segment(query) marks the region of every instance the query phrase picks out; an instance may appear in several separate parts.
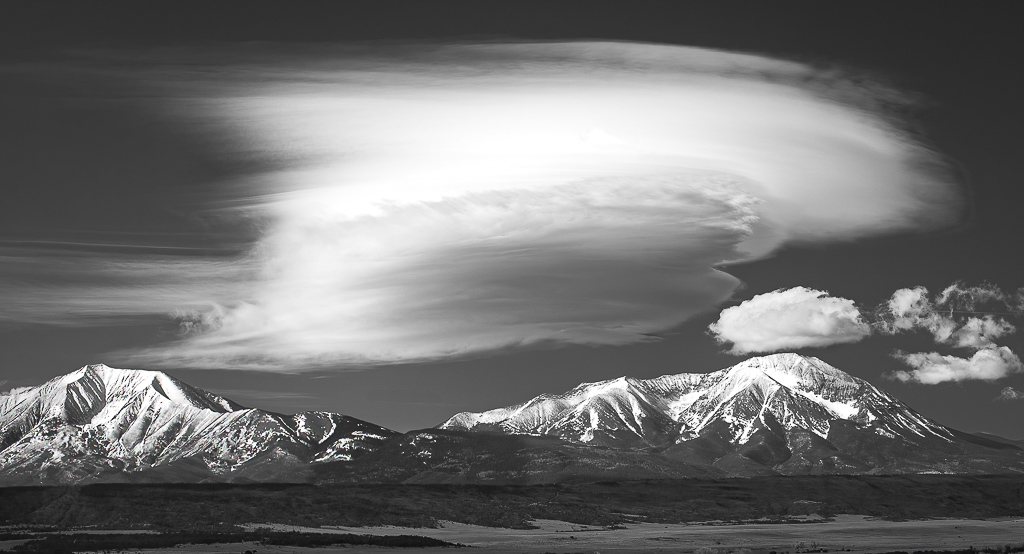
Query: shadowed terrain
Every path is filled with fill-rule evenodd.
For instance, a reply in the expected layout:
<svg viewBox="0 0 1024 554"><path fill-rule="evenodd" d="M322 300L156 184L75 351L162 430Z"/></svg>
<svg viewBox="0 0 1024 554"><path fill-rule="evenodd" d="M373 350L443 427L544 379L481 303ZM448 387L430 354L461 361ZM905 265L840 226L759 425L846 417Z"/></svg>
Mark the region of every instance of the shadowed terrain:
<svg viewBox="0 0 1024 554"><path fill-rule="evenodd" d="M0 489L0 524L65 528L85 526L113 529L142 528L164 530L197 529L212 523L235 524L272 522L304 526L360 526L395 525L410 527L434 527L441 520L496 527L529 528L532 520L549 519L592 525L613 525L627 522L674 523L717 520L748 521L763 518L781 523L802 515L858 514L891 519L941 518L985 518L1024 515L1024 476L971 476L915 475L911 476L777 476L750 478L653 480L524 486L466 485L187 485L92 485L80 487L16 487Z"/></svg>

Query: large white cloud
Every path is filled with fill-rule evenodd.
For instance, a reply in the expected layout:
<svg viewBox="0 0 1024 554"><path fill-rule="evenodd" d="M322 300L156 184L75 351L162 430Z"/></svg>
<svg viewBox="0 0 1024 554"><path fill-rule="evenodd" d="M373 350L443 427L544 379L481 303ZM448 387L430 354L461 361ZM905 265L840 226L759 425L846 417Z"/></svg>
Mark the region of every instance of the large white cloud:
<svg viewBox="0 0 1024 554"><path fill-rule="evenodd" d="M1024 366L1018 356L1006 346L980 349L969 358L940 354L935 352L925 353L909 353L897 352L896 356L913 369L908 371L902 370L894 372L892 376L901 381L928 384L973 380L994 381L1024 371Z"/></svg>
<svg viewBox="0 0 1024 554"><path fill-rule="evenodd" d="M767 352L808 347L821 347L835 344L858 342L871 333L870 327L862 319L859 311L851 300L830 296L827 292L801 287L795 287L762 294L722 311L717 322L708 328L720 343L733 343L729 353L738 354Z"/></svg>
<svg viewBox="0 0 1024 554"><path fill-rule="evenodd" d="M156 366L296 368L351 363L387 363L449 356L539 342L618 344L641 341L727 299L739 281L714 268L719 262L764 256L788 241L818 242L937 227L951 221L960 206L956 188L938 157L908 137L879 106L901 101L899 95L862 77L771 58L691 48L619 43L543 43L537 44L424 45L258 50L253 47L215 53L164 52L157 67L146 53L125 61L183 125L242 160L260 160L264 169L225 187L233 198L219 207L225 214L255 215L267 223L261 238L233 269L213 268L217 280L238 270L237 287L210 287L173 270L160 285L104 293L127 313L159 311L176 314L186 332L176 341L123 354L124 362ZM857 340L866 333L849 301L819 297L796 300L783 313L814 315L810 324L795 321L758 345L812 346ZM40 317L73 318L75 313L36 294L25 309ZM88 291L80 307L85 313L103 304L104 291ZM147 293L155 290L160 301L147 303ZM121 266L129 281L133 267Z"/></svg>

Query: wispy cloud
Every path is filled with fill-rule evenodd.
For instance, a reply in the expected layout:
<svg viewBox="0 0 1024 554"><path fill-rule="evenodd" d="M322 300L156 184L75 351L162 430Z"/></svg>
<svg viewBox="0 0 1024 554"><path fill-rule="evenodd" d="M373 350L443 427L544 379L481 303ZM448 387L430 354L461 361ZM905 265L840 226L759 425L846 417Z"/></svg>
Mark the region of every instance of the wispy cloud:
<svg viewBox="0 0 1024 554"><path fill-rule="evenodd" d="M22 386L20 387L14 387L6 391L0 392L0 396L15 396L21 393L26 392L34 388L30 386ZM3 383L6 384L7 380Z"/></svg>
<svg viewBox="0 0 1024 554"><path fill-rule="evenodd" d="M897 352L893 355L911 367L911 371L898 371L891 374L894 379L930 384L952 381L977 380L994 381L1024 370L1019 357L1007 347L998 345L995 340L1016 332L1017 328L1002 316L1021 313L1020 292L1008 293L990 284L970 287L955 282L933 298L925 287L906 288L895 291L889 300L876 309L876 327L881 333L892 334L926 329L937 343L975 351L971 357L943 355L936 352L922 353Z"/></svg>
<svg viewBox="0 0 1024 554"><path fill-rule="evenodd" d="M1024 288L1020 288L1015 291L1004 291L1000 288L990 283L985 283L975 286L968 286L961 282L956 282L943 289L936 299L936 305L952 311L973 312L980 310L998 311L1019 315L1024 313Z"/></svg>
<svg viewBox="0 0 1024 554"><path fill-rule="evenodd" d="M710 326L709 330L719 343L733 343L729 353L734 354L769 352L798 348L827 346L836 344L858 342L870 334L871 328L863 320L852 300L830 296L827 292L801 287L795 287L762 294L722 311L717 322Z"/></svg>
<svg viewBox="0 0 1024 554"><path fill-rule="evenodd" d="M0 293L19 300L5 312L9 319L43 321L161 312L175 316L183 333L171 342L121 353L120 362L149 366L291 369L328 365L388 363L436 358L541 342L620 344L642 341L726 300L740 283L715 265L767 255L789 241L818 242L937 227L952 221L959 208L958 190L938 157L904 133L882 106L903 101L897 93L860 76L764 57L690 48L620 43L541 43L327 47L260 50L253 46L213 52L111 53L152 91L161 108L238 160L262 160L264 171L224 186L229 199L216 207L226 214L257 215L267 224L247 255L214 263L199 258L87 264L80 272L88 282L17 282ZM848 308L817 314L845 340L859 339L861 327ZM789 329L813 342L815 329Z"/></svg>
<svg viewBox="0 0 1024 554"><path fill-rule="evenodd" d="M254 407L260 408L262 403L270 401L287 402L294 405L303 406L315 406L318 402L322 402L322 398L314 395L302 393L286 391L274 391L254 389L216 389L216 394L234 401L240 400L244 403L250 403Z"/></svg>
<svg viewBox="0 0 1024 554"><path fill-rule="evenodd" d="M956 288L956 284L944 290L935 301L931 300L927 289L923 287L898 289L886 304L879 308L878 326L881 331L890 334L919 329L925 329L931 332L936 342L963 348L992 348L994 339L1016 332L1016 328L1003 318L993 314L982 314L976 311L977 302L954 301L959 297L949 292ZM1013 309L1004 305L1001 309Z"/></svg>
<svg viewBox="0 0 1024 554"><path fill-rule="evenodd" d="M996 400L1008 401L1019 400L1024 399L1024 392L1019 391L1011 387L1005 387L1001 392L996 398Z"/></svg>
<svg viewBox="0 0 1024 554"><path fill-rule="evenodd" d="M147 254L133 255L0 246L0 294L4 307L0 315L0 323L32 323L69 326L113 322L132 316L170 314L185 307L211 306L230 298L246 297L252 291L258 271L256 263L249 257L227 259Z"/></svg>

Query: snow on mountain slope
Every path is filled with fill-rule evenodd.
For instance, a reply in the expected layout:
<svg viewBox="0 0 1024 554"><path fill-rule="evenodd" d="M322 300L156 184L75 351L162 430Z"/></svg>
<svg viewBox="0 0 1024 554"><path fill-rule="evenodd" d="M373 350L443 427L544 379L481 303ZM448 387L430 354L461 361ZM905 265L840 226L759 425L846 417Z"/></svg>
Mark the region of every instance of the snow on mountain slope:
<svg viewBox="0 0 1024 554"><path fill-rule="evenodd" d="M584 479L836 473L991 473L1024 472L1024 449L949 429L923 417L888 394L817 359L788 353L751 359L709 374L678 374L643 380L626 377L581 385L561 395L541 395L523 404L479 413L459 413L440 426L447 430L411 431L403 435L338 413L311 411L288 416L240 406L230 400L190 386L160 372L88 366L35 387L0 394L0 484L77 483L104 479L127 482L230 480L248 481L326 479L332 482L489 482L529 483Z"/></svg>
<svg viewBox="0 0 1024 554"><path fill-rule="evenodd" d="M799 428L826 440L835 421L845 421L877 435L889 437L927 437L949 442L954 438L948 429L923 417L893 397L866 382L841 371L818 359L789 353L752 358L723 370L705 374L678 374L643 380L626 377L594 383L585 383L562 395L542 395L516 406L477 413L461 412L438 427L514 434L553 435L575 442L606 445L661 445L684 442L705 435L713 429L726 429L728 442L743 446L760 430L780 427L787 432Z"/></svg>
<svg viewBox="0 0 1024 554"><path fill-rule="evenodd" d="M397 434L391 431L370 423L336 413L317 411L298 413L291 417L298 435L309 443L317 445L314 449L314 461L349 461L356 452L372 450L382 441Z"/></svg>
<svg viewBox="0 0 1024 554"><path fill-rule="evenodd" d="M348 460L356 450L373 448L376 443L394 432L339 414L312 412L288 416L243 407L225 398L190 386L161 372L113 368L103 365L90 365L36 387L0 395L0 477L29 476L74 481L107 471L137 471L187 458L199 459L214 473L228 473L271 451L277 459L312 460Z"/></svg>

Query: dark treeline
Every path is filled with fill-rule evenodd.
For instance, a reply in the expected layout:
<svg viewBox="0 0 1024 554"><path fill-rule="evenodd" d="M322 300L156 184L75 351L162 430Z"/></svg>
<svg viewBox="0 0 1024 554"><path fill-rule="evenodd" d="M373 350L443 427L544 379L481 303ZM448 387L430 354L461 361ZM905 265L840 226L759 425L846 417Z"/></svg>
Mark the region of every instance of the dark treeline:
<svg viewBox="0 0 1024 554"><path fill-rule="evenodd" d="M986 548L976 549L972 547L967 549L949 550L922 550L914 551L912 554L1012 554L1024 552L1024 543L1018 544L1008 544L998 548ZM911 554L906 551L893 551L879 554Z"/></svg>
<svg viewBox="0 0 1024 554"><path fill-rule="evenodd" d="M407 535L391 536L261 531L249 532L233 532L134 534L65 534L40 536L13 548L12 552L60 554L87 551L169 548L183 544L206 544L255 542L265 545L313 547L348 545L395 547L451 547L459 545L427 537Z"/></svg>
<svg viewBox="0 0 1024 554"><path fill-rule="evenodd" d="M825 517L843 513L898 519L943 517L982 518L1024 514L1024 476L969 476L939 475L861 476L777 476L760 478L652 480L518 486L463 485L134 485L112 484L71 487L0 487L0 525L68 528L88 525L110 529L145 528L166 531L206 529L211 525L273 522L316 527L326 525L357 526L394 525L413 527L435 527L440 519L495 527L528 528L532 519L556 519L580 524L607 525L635 521L674 523L712 520L739 521L767 518L780 522L793 522L793 516L815 514Z"/></svg>

